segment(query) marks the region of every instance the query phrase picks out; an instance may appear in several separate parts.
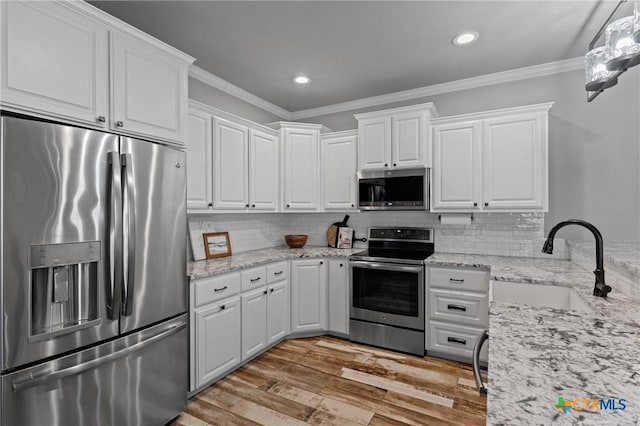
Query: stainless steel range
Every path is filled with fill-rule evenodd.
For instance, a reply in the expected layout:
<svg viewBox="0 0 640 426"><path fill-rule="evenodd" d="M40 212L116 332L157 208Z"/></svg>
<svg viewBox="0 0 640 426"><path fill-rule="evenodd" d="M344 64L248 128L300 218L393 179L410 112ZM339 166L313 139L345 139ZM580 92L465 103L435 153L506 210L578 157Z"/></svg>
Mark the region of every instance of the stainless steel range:
<svg viewBox="0 0 640 426"><path fill-rule="evenodd" d="M425 312L425 261L434 251L433 228L415 228L371 227L368 233L369 249L350 256L350 340L354 341L422 356L424 352Z"/></svg>

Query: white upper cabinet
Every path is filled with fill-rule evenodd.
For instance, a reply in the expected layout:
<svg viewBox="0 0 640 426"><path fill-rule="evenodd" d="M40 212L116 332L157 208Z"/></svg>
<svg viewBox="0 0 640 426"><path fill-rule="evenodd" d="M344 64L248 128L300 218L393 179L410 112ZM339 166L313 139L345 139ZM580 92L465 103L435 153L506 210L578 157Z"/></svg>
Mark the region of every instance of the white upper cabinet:
<svg viewBox="0 0 640 426"><path fill-rule="evenodd" d="M213 121L214 172L214 186L213 209L241 210L248 207L248 128L235 122L214 116Z"/></svg>
<svg viewBox="0 0 640 426"><path fill-rule="evenodd" d="M481 140L481 124L478 120L465 122L433 125L434 134L433 143L434 152L433 161L432 209L469 210L477 209L481 198L481 184L480 177L481 160L480 156Z"/></svg>
<svg viewBox="0 0 640 426"><path fill-rule="evenodd" d="M391 153L391 117L376 117L367 119L358 119L358 170L380 169L389 168Z"/></svg>
<svg viewBox="0 0 640 426"><path fill-rule="evenodd" d="M187 208L190 210L208 210L212 205L212 192L211 188L212 184L212 156L211 152L212 130L212 123L211 116L205 113L195 109L191 109L189 113L188 126L188 132L186 140L187 178Z"/></svg>
<svg viewBox="0 0 640 426"><path fill-rule="evenodd" d="M278 137L272 134L257 130L249 129L249 210L257 210L276 211L278 204L278 186L279 164L278 155L279 151L278 146Z"/></svg>
<svg viewBox="0 0 640 426"><path fill-rule="evenodd" d="M534 112L534 113L495 118L484 120L483 125L484 144L483 149L483 167L484 209L522 208L545 209L547 204L547 191L542 189L547 187L547 149L546 112Z"/></svg>
<svg viewBox="0 0 640 426"><path fill-rule="evenodd" d="M188 64L161 49L140 40L118 33L111 33L112 96L112 116L111 125L112 129L143 136L148 135L171 141L184 141L186 134L187 111L188 107L187 97Z"/></svg>
<svg viewBox="0 0 640 426"><path fill-rule="evenodd" d="M183 144L187 134L187 90L188 66L193 62L193 58L125 24L85 2L31 2L9 1L0 3L2 24L0 32L2 56L0 98L3 108L46 118L51 118L97 128L107 128L120 133L179 144Z"/></svg>
<svg viewBox="0 0 640 426"><path fill-rule="evenodd" d="M356 171L357 136L356 131L346 131L323 134L321 138L322 164L322 183L323 206L325 210L355 210L357 194Z"/></svg>
<svg viewBox="0 0 640 426"><path fill-rule="evenodd" d="M321 125L314 125L298 123L280 123L283 152L283 197L284 211L319 211L320 169L319 137Z"/></svg>
<svg viewBox="0 0 640 426"><path fill-rule="evenodd" d="M64 4L53 2L34 2L2 1L1 5L1 42L2 60L0 97L3 107L12 107L22 112L34 112L97 126L105 126L108 116L108 30L106 26L85 16Z"/></svg>
<svg viewBox="0 0 640 426"><path fill-rule="evenodd" d="M519 212L536 211L543 212L548 210L548 112L554 103L542 104L436 119L432 126L434 144L432 212L458 211L500 211Z"/></svg>
<svg viewBox="0 0 640 426"><path fill-rule="evenodd" d="M437 110L432 103L423 104L355 115L358 122L358 170L431 167L431 148L429 126L431 119L437 116Z"/></svg>

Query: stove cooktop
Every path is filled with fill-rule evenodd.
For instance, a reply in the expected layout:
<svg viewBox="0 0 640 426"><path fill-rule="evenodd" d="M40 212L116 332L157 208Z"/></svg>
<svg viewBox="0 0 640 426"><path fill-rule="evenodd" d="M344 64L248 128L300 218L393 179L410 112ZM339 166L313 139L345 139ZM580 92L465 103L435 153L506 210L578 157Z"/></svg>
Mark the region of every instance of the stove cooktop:
<svg viewBox="0 0 640 426"><path fill-rule="evenodd" d="M377 227L369 229L369 245L368 249L354 254L349 257L352 260L386 262L410 264L421 264L426 259L434 253L433 230L429 228L398 228Z"/></svg>

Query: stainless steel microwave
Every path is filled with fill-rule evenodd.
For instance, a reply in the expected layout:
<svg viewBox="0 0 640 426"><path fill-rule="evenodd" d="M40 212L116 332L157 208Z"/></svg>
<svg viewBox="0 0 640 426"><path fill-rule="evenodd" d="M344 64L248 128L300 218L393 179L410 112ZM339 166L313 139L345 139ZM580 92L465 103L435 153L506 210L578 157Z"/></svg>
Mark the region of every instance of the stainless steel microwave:
<svg viewBox="0 0 640 426"><path fill-rule="evenodd" d="M358 209L363 210L429 210L429 169L420 168L418 169L364 171L358 172Z"/></svg>

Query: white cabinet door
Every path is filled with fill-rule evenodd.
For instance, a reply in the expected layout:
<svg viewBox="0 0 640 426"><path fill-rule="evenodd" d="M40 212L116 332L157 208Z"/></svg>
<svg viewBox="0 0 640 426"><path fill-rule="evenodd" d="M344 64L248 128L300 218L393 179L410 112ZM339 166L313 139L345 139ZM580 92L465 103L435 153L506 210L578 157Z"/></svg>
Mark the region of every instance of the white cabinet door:
<svg viewBox="0 0 640 426"><path fill-rule="evenodd" d="M188 99L187 89L188 65L156 47L144 42L117 32L111 32L112 112L111 129L143 136L148 136L183 144L186 136Z"/></svg>
<svg viewBox="0 0 640 426"><path fill-rule="evenodd" d="M312 259L308 260L297 260L291 261L291 288L292 296L291 303L292 321L291 328L292 332L317 331L321 331L326 329L326 315L327 297L326 274L326 266L323 260L319 259Z"/></svg>
<svg viewBox="0 0 640 426"><path fill-rule="evenodd" d="M322 138L321 143L322 147L323 203L323 207L328 210L354 210L356 205L356 200L357 194L356 185L357 163L356 165L357 135Z"/></svg>
<svg viewBox="0 0 640 426"><path fill-rule="evenodd" d="M377 169L385 169L391 167L391 117L379 117L377 118L363 119L358 121L358 170Z"/></svg>
<svg viewBox="0 0 640 426"><path fill-rule="evenodd" d="M248 128L223 118L214 117L213 136L214 158L214 188L213 205L214 209L222 209L245 210L248 205Z"/></svg>
<svg viewBox="0 0 640 426"><path fill-rule="evenodd" d="M433 176L434 180L432 189L433 196L432 211L462 210L469 211L476 209L481 201L481 128L480 121L471 121L461 123L433 125L434 154L433 163Z"/></svg>
<svg viewBox="0 0 640 426"><path fill-rule="evenodd" d="M267 290L265 286L254 291L242 295L242 360L244 361L265 349L267 340L267 325L266 321L267 315Z"/></svg>
<svg viewBox="0 0 640 426"><path fill-rule="evenodd" d="M543 120L546 114L537 113L483 120L483 134L484 138L483 149L483 178L484 210L517 209L546 209L546 198L543 193L546 183L547 146L543 136Z"/></svg>
<svg viewBox="0 0 640 426"><path fill-rule="evenodd" d="M251 210L266 210L273 211L277 210L278 200L278 174L279 170L278 151L278 137L253 129L249 129L249 201Z"/></svg>
<svg viewBox="0 0 640 426"><path fill-rule="evenodd" d="M285 211L293 211L297 210L306 211L318 209L319 176L319 131L287 128L284 132L283 148L284 152L284 197Z"/></svg>
<svg viewBox="0 0 640 426"><path fill-rule="evenodd" d="M2 62L0 98L3 106L13 107L27 112L32 111L92 125L105 126L108 118L108 31L104 26L62 4L53 2L32 2L0 1L1 15Z"/></svg>
<svg viewBox="0 0 640 426"><path fill-rule="evenodd" d="M285 280L269 285L267 299L267 326L268 330L267 335L267 343L269 346L289 334L290 326L290 312L289 301L288 282Z"/></svg>
<svg viewBox="0 0 640 426"><path fill-rule="evenodd" d="M328 289L329 294L328 301L328 328L330 331L346 335L348 334L349 312L349 288L347 259L329 260Z"/></svg>
<svg viewBox="0 0 640 426"><path fill-rule="evenodd" d="M196 345L196 386L199 387L229 370L241 362L241 346L240 299L235 297L195 311Z"/></svg>
<svg viewBox="0 0 640 426"><path fill-rule="evenodd" d="M211 151L212 137L212 129L211 116L203 112L196 110L191 110L189 114L188 129L188 133L186 141L187 181L187 210L209 210L212 205L212 155Z"/></svg>
<svg viewBox="0 0 640 426"><path fill-rule="evenodd" d="M426 113L421 111L416 111L392 116L392 168L397 168L424 167L426 162L425 156L428 151L426 150L427 141L425 125L425 117Z"/></svg>

